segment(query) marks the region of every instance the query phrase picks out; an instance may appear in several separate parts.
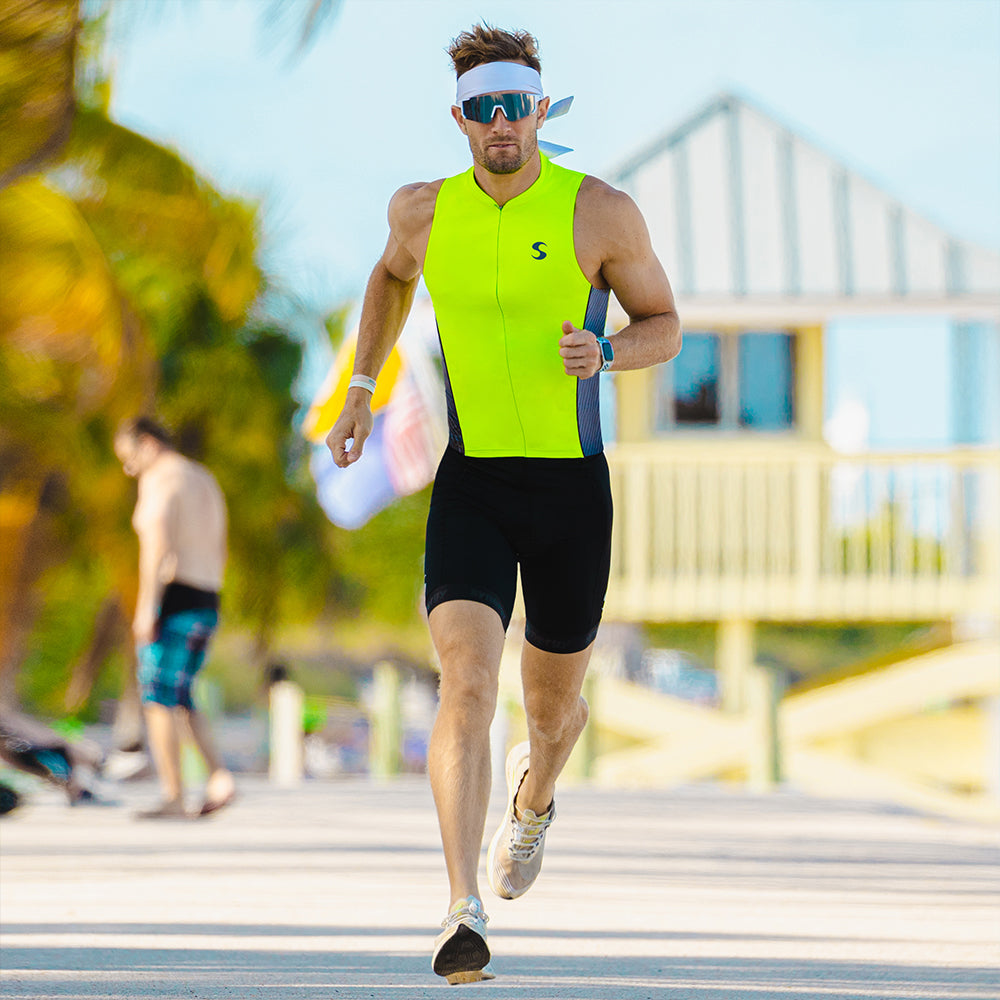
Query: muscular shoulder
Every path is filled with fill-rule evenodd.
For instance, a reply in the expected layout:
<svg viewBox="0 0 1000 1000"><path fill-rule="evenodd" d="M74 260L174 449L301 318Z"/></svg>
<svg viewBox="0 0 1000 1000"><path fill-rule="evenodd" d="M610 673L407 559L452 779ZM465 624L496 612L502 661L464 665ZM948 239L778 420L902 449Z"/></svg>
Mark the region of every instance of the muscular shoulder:
<svg viewBox="0 0 1000 1000"><path fill-rule="evenodd" d="M580 266L593 285L600 288L608 288L608 278L604 268L615 260L632 256L648 245L648 234L640 211L631 196L588 174L582 182L577 197L574 219L574 237Z"/></svg>
<svg viewBox="0 0 1000 1000"><path fill-rule="evenodd" d="M429 182L418 182L406 185L397 190L390 200L388 210L388 219L391 231L400 239L405 240L429 225L432 220L436 201L443 179Z"/></svg>
<svg viewBox="0 0 1000 1000"><path fill-rule="evenodd" d="M628 194L591 175L587 175L581 184L577 198L576 213L576 224L579 235L588 240L597 240L602 243L607 240L617 241L623 238L632 239L635 233L645 234L645 225L638 207Z"/></svg>
<svg viewBox="0 0 1000 1000"><path fill-rule="evenodd" d="M391 274L401 280L411 280L422 270L433 217L437 195L444 180L405 185L395 193L389 203L388 216L390 234L381 262Z"/></svg>

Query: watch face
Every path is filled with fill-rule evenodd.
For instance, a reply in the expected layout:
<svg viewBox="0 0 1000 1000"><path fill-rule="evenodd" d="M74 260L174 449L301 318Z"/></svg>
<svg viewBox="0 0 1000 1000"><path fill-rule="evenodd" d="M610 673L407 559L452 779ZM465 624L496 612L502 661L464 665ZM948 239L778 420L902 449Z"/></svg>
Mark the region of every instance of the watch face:
<svg viewBox="0 0 1000 1000"><path fill-rule="evenodd" d="M598 341L602 354L603 359L607 362L613 361L614 356L613 348L609 341L605 338L599 338Z"/></svg>

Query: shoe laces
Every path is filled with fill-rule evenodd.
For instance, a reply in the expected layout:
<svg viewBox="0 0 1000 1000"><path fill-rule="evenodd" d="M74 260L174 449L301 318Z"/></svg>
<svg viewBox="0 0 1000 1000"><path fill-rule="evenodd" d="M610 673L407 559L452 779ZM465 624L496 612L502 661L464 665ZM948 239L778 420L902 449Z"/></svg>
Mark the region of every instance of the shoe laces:
<svg viewBox="0 0 1000 1000"><path fill-rule="evenodd" d="M441 923L442 928L447 929L458 923L464 923L466 919L470 917L485 924L490 921L484 910L481 901L475 897L470 896L456 904Z"/></svg>
<svg viewBox="0 0 1000 1000"><path fill-rule="evenodd" d="M544 834L554 817L554 810L550 807L549 811L542 817L538 817L530 810L526 810L522 818L518 817L515 809L511 809L511 821L512 833L508 853L513 860L520 862L526 862L531 860L541 846Z"/></svg>

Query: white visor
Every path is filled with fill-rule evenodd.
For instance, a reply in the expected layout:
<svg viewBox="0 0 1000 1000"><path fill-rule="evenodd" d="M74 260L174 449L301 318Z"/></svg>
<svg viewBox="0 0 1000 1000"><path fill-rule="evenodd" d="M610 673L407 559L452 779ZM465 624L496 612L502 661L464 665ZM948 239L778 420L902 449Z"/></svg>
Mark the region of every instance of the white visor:
<svg viewBox="0 0 1000 1000"><path fill-rule="evenodd" d="M532 94L540 98L544 96L540 75L537 71L520 63L504 62L494 62L479 65L461 75L457 81L457 89L456 104L461 105L463 101L479 96L493 93L520 92Z"/></svg>

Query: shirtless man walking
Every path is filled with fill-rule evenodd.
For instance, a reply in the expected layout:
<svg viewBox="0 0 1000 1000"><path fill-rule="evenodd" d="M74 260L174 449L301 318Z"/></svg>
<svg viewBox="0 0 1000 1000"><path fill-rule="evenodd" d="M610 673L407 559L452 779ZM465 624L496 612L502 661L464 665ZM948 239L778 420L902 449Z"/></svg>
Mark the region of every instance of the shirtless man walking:
<svg viewBox="0 0 1000 1000"><path fill-rule="evenodd" d="M600 432L598 372L644 368L671 359L680 350L681 332L668 279L652 250L644 221L631 198L594 177L559 167L539 151L537 136L551 105L542 88L536 42L530 34L479 25L455 38L449 49L458 79L452 116L469 143L473 166L455 177L402 187L389 202L389 241L369 280L363 305L354 370L343 410L326 441L341 468L358 460L373 426L370 402L377 376L401 331L422 272L434 305L444 358L450 441L436 476L427 527L425 589L430 631L441 666L440 707L431 738L428 761L450 888L450 907L431 959L434 971L453 983L493 978L477 872L491 787L489 729L496 707L500 661L520 571L526 618L521 674L530 741L512 749L507 761L508 810L490 845L487 861L489 885L500 898L512 899L529 890L540 870L546 829L555 817L554 786L588 718L581 687L600 621L610 567L611 492ZM609 292L613 291L631 322L610 339L603 337Z"/></svg>
<svg viewBox="0 0 1000 1000"><path fill-rule="evenodd" d="M164 428L144 416L125 424L115 437L115 451L127 475L138 478L138 498L132 522L139 539L139 589L133 629L139 660L139 678L150 747L162 790L162 801L155 807L135 814L140 819L185 818L179 746L187 726L210 772L199 815L206 815L231 803L235 792L234 777L224 766L213 741L205 717L194 708L191 695L192 681L205 660L207 646L217 626L219 599L227 553L227 512L223 494L209 470L175 451Z"/></svg>

